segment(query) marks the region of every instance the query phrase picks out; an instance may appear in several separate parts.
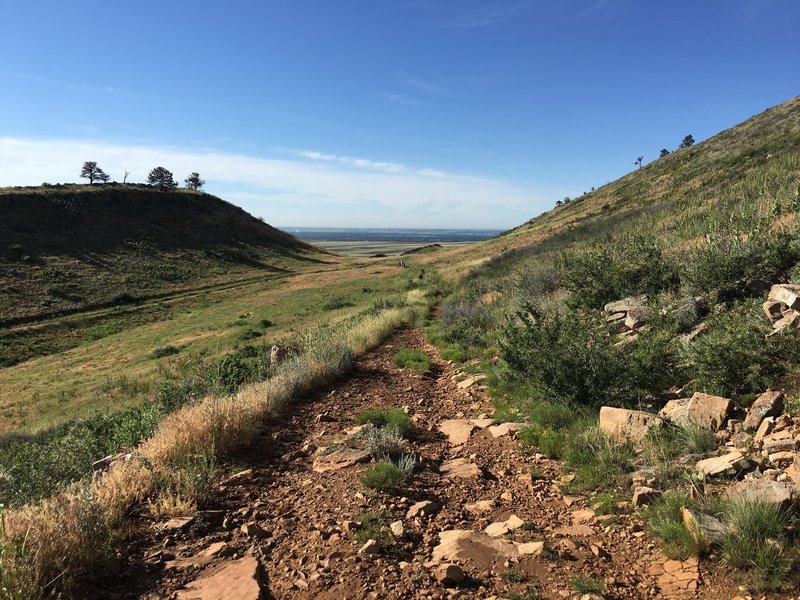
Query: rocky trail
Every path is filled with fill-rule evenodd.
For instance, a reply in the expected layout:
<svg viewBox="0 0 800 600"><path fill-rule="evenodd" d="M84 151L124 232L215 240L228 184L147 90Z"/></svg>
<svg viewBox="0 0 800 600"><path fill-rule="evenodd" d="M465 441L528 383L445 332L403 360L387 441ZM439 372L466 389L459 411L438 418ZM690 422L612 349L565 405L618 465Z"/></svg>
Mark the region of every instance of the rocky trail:
<svg viewBox="0 0 800 600"><path fill-rule="evenodd" d="M731 599L740 595L732 575L717 563L668 560L635 512L609 516L594 514L587 496L563 496L558 485L566 477L558 461L518 453L514 424L494 425L490 400L475 378L456 382L457 368L441 359L416 329L399 330L379 348L358 359L355 369L347 378L298 403L284 420L266 429L256 443L234 459L214 485L210 501L197 514L168 520L140 515L124 546L122 570L112 584L89 594L97 598L257 599L426 598L698 598ZM409 447L418 460L412 481L394 494L370 492L358 479L370 459L351 437L357 413L370 407L399 407L410 415L418 430ZM425 376L393 366L392 357L402 348L424 349L434 364ZM587 589L593 581L603 584L600 594Z"/></svg>

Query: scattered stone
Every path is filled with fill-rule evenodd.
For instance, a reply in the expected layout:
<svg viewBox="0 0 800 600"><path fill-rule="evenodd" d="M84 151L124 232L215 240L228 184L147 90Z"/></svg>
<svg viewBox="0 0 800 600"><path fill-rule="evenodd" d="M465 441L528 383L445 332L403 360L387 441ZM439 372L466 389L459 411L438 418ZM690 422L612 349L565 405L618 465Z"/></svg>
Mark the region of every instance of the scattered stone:
<svg viewBox="0 0 800 600"><path fill-rule="evenodd" d="M477 478L481 476L481 469L475 464L470 462L466 459L462 458L455 458L443 462L439 468L441 474L450 478Z"/></svg>
<svg viewBox="0 0 800 600"><path fill-rule="evenodd" d="M211 569L198 578L188 584L176 594L177 600L259 600L262 596L261 583L262 569L258 559L251 557L247 557L237 560L227 561L215 568Z"/></svg>
<svg viewBox="0 0 800 600"><path fill-rule="evenodd" d="M466 389L470 387L476 383L485 379L486 379L486 375L482 374L477 374L461 381L457 383L457 389Z"/></svg>
<svg viewBox="0 0 800 600"><path fill-rule="evenodd" d="M786 437L781 439L765 439L763 445L764 452L768 455L780 452L793 452L800 449L800 440Z"/></svg>
<svg viewBox="0 0 800 600"><path fill-rule="evenodd" d="M493 537L498 537L524 526L524 521L513 514L508 517L507 521L495 522L486 527L484 531L487 534Z"/></svg>
<svg viewBox="0 0 800 600"><path fill-rule="evenodd" d="M638 508L644 505L648 505L661 496L662 492L646 486L638 486L633 489L632 504L633 506Z"/></svg>
<svg viewBox="0 0 800 600"><path fill-rule="evenodd" d="M381 546L375 539L370 539L359 549L358 554L361 555L365 555L370 556L379 554L381 550Z"/></svg>
<svg viewBox="0 0 800 600"><path fill-rule="evenodd" d="M214 557L224 552L227 548L227 543L222 541L213 543L206 548L201 554L203 556Z"/></svg>
<svg viewBox="0 0 800 600"><path fill-rule="evenodd" d="M733 402L726 398L698 392L694 394L691 398L687 398L669 401L658 414L680 425L694 424L715 431L720 430L733 408Z"/></svg>
<svg viewBox="0 0 800 600"><path fill-rule="evenodd" d="M488 430L492 436L496 438L515 433L525 427L525 423L505 422L498 425L489 427Z"/></svg>
<svg viewBox="0 0 800 600"><path fill-rule="evenodd" d="M517 551L520 556L539 556L543 554L545 547L545 542L541 541L535 541L537 542L517 543Z"/></svg>
<svg viewBox="0 0 800 600"><path fill-rule="evenodd" d="M469 512L474 513L478 513L487 512L491 510L496 506L496 502L493 500L481 500L474 503L469 503L464 505L464 509Z"/></svg>
<svg viewBox="0 0 800 600"><path fill-rule="evenodd" d="M688 507L682 507L682 518L685 526L698 546L702 548L708 548L714 545L720 544L727 530L726 526L718 519L712 516Z"/></svg>
<svg viewBox="0 0 800 600"><path fill-rule="evenodd" d="M569 526L565 526L555 529L554 533L561 536L570 537L587 537L596 534L593 528L585 524L576 524Z"/></svg>
<svg viewBox="0 0 800 600"><path fill-rule="evenodd" d="M664 563L662 571L660 575L657 579L657 583L664 598L678 599L689 598L693 598L699 586L699 572L698 561L695 556L684 561L670 560Z"/></svg>
<svg viewBox="0 0 800 600"><path fill-rule="evenodd" d="M487 569L494 563L517 557L519 553L515 544L501 539L492 537L485 533L471 530L447 530L439 533L439 543L433 550L432 562L437 563L444 561L471 562L479 569Z"/></svg>
<svg viewBox="0 0 800 600"><path fill-rule="evenodd" d="M165 531L170 530L182 530L187 528L193 524L196 518L192 516L188 516L186 517L174 517L170 519L161 525L160 529Z"/></svg>
<svg viewBox="0 0 800 600"><path fill-rule="evenodd" d="M735 451L722 456L707 458L696 463L696 470L704 475L713 476L734 476L750 467L750 461L745 458L741 452Z"/></svg>
<svg viewBox="0 0 800 600"><path fill-rule="evenodd" d="M405 531L403 523L400 519L390 524L390 529L394 537L399 538L403 538Z"/></svg>
<svg viewBox="0 0 800 600"><path fill-rule="evenodd" d="M270 533L262 528L258 523L254 522L249 522L242 525L241 529L242 533L251 538L263 538L270 537Z"/></svg>
<svg viewBox="0 0 800 600"><path fill-rule="evenodd" d="M475 423L471 420L463 419L454 419L452 420L444 420L439 425L438 430L448 437L448 441L451 445L458 446L465 444L468 441L471 434L477 427Z"/></svg>
<svg viewBox="0 0 800 600"><path fill-rule="evenodd" d="M656 415L647 412L604 406L600 408L599 420L600 428L605 434L620 440L627 438L635 442L641 442L651 427L661 425L662 419Z"/></svg>
<svg viewBox="0 0 800 600"><path fill-rule="evenodd" d="M747 429L758 429L762 422L767 417L773 417L781 414L784 408L784 397L782 392L778 391L767 391L759 396L751 406L744 421L743 426Z"/></svg>
<svg viewBox="0 0 800 600"><path fill-rule="evenodd" d="M574 496L566 495L562 497L562 500L567 507L571 507L574 504L582 499L582 497L580 496Z"/></svg>
<svg viewBox="0 0 800 600"><path fill-rule="evenodd" d="M465 574L463 570L460 566L450 563L440 565L435 572L435 579L441 584L446 586L453 585L457 585L461 583L465 580Z"/></svg>
<svg viewBox="0 0 800 600"><path fill-rule="evenodd" d="M318 456L313 463L313 471L320 473L334 471L367 461L370 455L364 450L349 448L341 448L329 454Z"/></svg>
<svg viewBox="0 0 800 600"><path fill-rule="evenodd" d="M406 515L406 519L409 520L419 517L427 517L436 514L441 508L440 504L425 500L417 503L416 503L409 508Z"/></svg>
<svg viewBox="0 0 800 600"><path fill-rule="evenodd" d="M640 296L636 297L629 297L616 301L607 303L604 307L604 312L608 314L619 313L626 313L635 308L639 307L646 306L647 299L646 296Z"/></svg>
<svg viewBox="0 0 800 600"><path fill-rule="evenodd" d="M646 305L640 305L636 306L632 306L627 312L624 323L627 328L631 330L637 330L643 327L646 323L652 312L652 309Z"/></svg>
<svg viewBox="0 0 800 600"><path fill-rule="evenodd" d="M735 483L726 491L726 495L730 498L741 498L749 500L758 500L764 502L781 506L787 508L794 502L796 494L795 488L787 482L772 481L767 479L746 479Z"/></svg>
<svg viewBox="0 0 800 600"><path fill-rule="evenodd" d="M571 518L573 523L588 523L594 520L596 513L592 510L586 509L584 510L578 510L571 513Z"/></svg>
<svg viewBox="0 0 800 600"><path fill-rule="evenodd" d="M786 284L776 284L771 287L768 297L768 301L774 302L778 302L788 307L788 309L795 310L800 309L800 285Z"/></svg>
<svg viewBox="0 0 800 600"><path fill-rule="evenodd" d="M762 442L764 438L772 432L775 426L775 419L772 417L765 417L762 421L757 430L753 438L754 442L758 443Z"/></svg>

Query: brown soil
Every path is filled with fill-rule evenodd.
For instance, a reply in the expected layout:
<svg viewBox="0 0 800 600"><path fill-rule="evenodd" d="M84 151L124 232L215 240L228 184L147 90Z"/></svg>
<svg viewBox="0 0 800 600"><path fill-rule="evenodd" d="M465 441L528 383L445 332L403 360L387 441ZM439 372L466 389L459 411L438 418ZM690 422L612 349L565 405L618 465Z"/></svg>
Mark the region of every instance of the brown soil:
<svg viewBox="0 0 800 600"><path fill-rule="evenodd" d="M452 379L455 367L442 361L415 329L401 330L378 349L360 358L353 373L345 380L298 403L285 420L266 430L257 442L225 468L229 472L215 483L211 501L184 527L164 528L164 521L141 515L123 548L123 568L114 582L85 593L94 598L168 598L221 563L246 556L257 557L263 566L262 586L264 598L471 598L508 597L534 586L542 598L580 598L570 580L580 573L604 582L604 598L731 598L737 595L733 577L714 562L701 562L699 567L667 561L637 515L623 514L611 520L586 513L588 498L564 499L557 485L564 474L558 461L520 454L511 436L493 437L487 429L476 429L464 446L454 448L437 428L441 420L477 417L492 412L489 400L478 384L462 391ZM404 407L412 416L419 430L411 445L419 461L411 485L392 494L372 494L358 482L363 463L319 474L312 469L315 452L347 443L344 431L354 426L358 411L373 406ZM442 530L463 529L479 531L514 514L526 524L500 538L520 542L545 540L545 554L504 560L476 549L462 565L468 578L458 586L446 587L437 582L431 556ZM382 552L377 557L358 554L365 541L357 539L359 515L382 513L385 521ZM392 357L400 348L422 348L432 356L434 366L425 377L393 366ZM448 478L438 472L440 463L458 456L481 467L478 478ZM424 499L442 504L440 512L424 519L406 519L407 508ZM465 504L494 499L497 505L482 514L467 511ZM395 520L403 520L405 536L395 541L387 526ZM261 527L249 537L241 528L250 522ZM202 555L215 542L221 550L214 558ZM697 587L697 591L678 592L677 586Z"/></svg>

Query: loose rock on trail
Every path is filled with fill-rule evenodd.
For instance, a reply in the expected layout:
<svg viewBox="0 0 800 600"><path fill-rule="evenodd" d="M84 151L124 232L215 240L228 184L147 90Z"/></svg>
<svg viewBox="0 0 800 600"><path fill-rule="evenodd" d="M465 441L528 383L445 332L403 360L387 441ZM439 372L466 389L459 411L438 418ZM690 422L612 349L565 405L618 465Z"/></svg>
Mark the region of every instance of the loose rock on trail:
<svg viewBox="0 0 800 600"><path fill-rule="evenodd" d="M563 496L558 486L565 475L558 462L517 452L516 423L491 428L491 404L478 378L469 386L457 385L458 368L441 360L417 329L406 328L395 333L385 344L358 359L354 371L340 382L296 403L283 420L268 427L253 445L230 461L214 486L209 503L190 519L160 520L144 515L137 518L123 549L122 571L111 585L86 593L97 598L140 598L221 599L296 598L338 599L347 598L509 598L535 588L541 598L732 598L738 594L731 578L716 564L709 573L695 558L683 562L667 560L636 514L596 515L587 496ZM349 434L356 430L355 417L361 410L374 407L404 408L418 429L408 448L418 458L412 481L392 494L371 492L358 481L370 459ZM424 375L394 367L392 357L402 348L423 349L432 357L432 368ZM570 583L578 576L590 577L604 586L603 596L584 596Z"/></svg>

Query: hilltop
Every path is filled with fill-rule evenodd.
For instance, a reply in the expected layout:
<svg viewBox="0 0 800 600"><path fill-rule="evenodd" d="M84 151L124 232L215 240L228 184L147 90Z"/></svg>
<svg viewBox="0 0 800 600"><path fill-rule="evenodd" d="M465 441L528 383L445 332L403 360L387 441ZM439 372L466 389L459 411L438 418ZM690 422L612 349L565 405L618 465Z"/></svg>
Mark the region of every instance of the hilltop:
<svg viewBox="0 0 800 600"><path fill-rule="evenodd" d="M226 201L206 193L182 189L160 190L149 185L65 185L0 189L0 322L29 322L47 316L136 301L181 289L191 288L258 272L282 272L301 262L319 259L322 251L276 229Z"/></svg>

